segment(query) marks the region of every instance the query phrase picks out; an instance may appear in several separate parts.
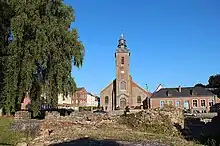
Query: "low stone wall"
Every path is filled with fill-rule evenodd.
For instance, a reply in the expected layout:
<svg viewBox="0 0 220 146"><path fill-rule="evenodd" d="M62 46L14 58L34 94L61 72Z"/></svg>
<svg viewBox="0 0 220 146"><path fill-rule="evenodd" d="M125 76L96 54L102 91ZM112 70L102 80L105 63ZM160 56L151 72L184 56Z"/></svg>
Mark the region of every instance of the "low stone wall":
<svg viewBox="0 0 220 146"><path fill-rule="evenodd" d="M60 116L59 112L53 111L51 112L46 112L45 116L45 120L51 120L68 121L75 122L92 121L99 121L103 119L109 119L111 117L115 117L108 114L92 113L91 111L79 112L72 112L70 115L66 116Z"/></svg>
<svg viewBox="0 0 220 146"><path fill-rule="evenodd" d="M31 113L27 111L17 111L15 114L14 119L17 120L26 120L31 119Z"/></svg>

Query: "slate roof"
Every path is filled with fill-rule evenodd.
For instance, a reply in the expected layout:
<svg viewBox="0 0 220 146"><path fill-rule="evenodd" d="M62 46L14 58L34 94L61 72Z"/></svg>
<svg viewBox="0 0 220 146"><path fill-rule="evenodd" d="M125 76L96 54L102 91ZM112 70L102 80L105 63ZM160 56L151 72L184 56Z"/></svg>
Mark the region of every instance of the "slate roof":
<svg viewBox="0 0 220 146"><path fill-rule="evenodd" d="M158 91L152 94L151 98L160 98L177 97L193 97L198 96L196 97L205 96L214 96L214 94L208 90L204 89L206 88L200 87L181 87L181 92L179 92L179 88L163 88ZM169 94L171 95L168 95Z"/></svg>

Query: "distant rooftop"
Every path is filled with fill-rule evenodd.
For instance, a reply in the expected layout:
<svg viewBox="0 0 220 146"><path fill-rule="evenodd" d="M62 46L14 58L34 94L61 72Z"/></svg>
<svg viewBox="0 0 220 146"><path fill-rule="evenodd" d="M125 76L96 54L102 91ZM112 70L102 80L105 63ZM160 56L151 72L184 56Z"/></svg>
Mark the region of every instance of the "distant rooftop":
<svg viewBox="0 0 220 146"><path fill-rule="evenodd" d="M200 87L179 87L175 88L162 88L158 91L153 93L152 97L150 98L159 98L176 97L186 97L203 96L214 96L214 95L211 91L204 89L206 88Z"/></svg>

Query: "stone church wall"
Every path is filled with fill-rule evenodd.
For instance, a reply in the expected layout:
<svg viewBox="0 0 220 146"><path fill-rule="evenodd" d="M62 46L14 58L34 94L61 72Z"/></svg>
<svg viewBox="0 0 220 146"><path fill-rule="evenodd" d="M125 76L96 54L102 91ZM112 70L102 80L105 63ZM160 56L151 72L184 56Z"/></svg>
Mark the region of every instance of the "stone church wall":
<svg viewBox="0 0 220 146"><path fill-rule="evenodd" d="M137 106L143 105L143 101L147 98L146 97L150 96L148 94L143 91L143 90L138 87L132 87L132 106L136 107ZM141 103L137 103L137 97L140 96L141 96Z"/></svg>
<svg viewBox="0 0 220 146"><path fill-rule="evenodd" d="M101 106L103 106L103 107L105 111L107 106L107 111L110 110L112 110L112 96L113 88L113 84L111 83L112 84L105 89L103 89L105 90L101 92L100 96ZM105 101L105 97L108 96L108 103L106 106Z"/></svg>

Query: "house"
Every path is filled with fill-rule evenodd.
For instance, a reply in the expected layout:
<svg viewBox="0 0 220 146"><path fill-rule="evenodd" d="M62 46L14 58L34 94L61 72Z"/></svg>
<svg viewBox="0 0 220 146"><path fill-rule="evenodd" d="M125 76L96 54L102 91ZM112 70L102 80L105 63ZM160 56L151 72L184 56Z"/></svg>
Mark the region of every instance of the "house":
<svg viewBox="0 0 220 146"><path fill-rule="evenodd" d="M86 106L91 107L98 107L99 105L99 97L91 93L87 92L87 97Z"/></svg>
<svg viewBox="0 0 220 146"><path fill-rule="evenodd" d="M66 97L65 94L63 97L63 94L59 94L58 97L58 108L60 108L73 109L72 98L72 97L69 93Z"/></svg>
<svg viewBox="0 0 220 146"><path fill-rule="evenodd" d="M151 93L140 86L134 81L133 82L132 77L130 74L130 56L131 54L127 46L126 41L123 36L122 34L119 40L117 48L115 54L115 59L116 65L115 63L116 71L116 78L107 85L100 93L101 105L104 109L106 111L110 111L120 109L125 109L125 107L135 108L143 106L143 102L152 95L151 94Z"/></svg>
<svg viewBox="0 0 220 146"><path fill-rule="evenodd" d="M83 86L82 88L77 88L75 92L71 97L71 95L63 96L61 93L58 97L58 108L67 108L76 109L76 110L80 107L86 107L86 106L90 107L90 106L94 107L98 107L99 103L99 97L88 92L86 90Z"/></svg>
<svg viewBox="0 0 220 146"><path fill-rule="evenodd" d="M151 98L150 99L150 107L153 108L163 107L165 104L169 105L173 105L184 109L188 109L192 111L200 111L198 112L210 111L210 107L211 107L215 104L220 102L219 98L217 98L217 96L210 91L202 87L182 87L180 86L176 88L162 88L158 91L152 94Z"/></svg>
<svg viewBox="0 0 220 146"><path fill-rule="evenodd" d="M85 106L89 107L91 106L94 107L98 107L99 101L99 97L95 95L88 92L87 91L84 87L80 87L82 88L78 88L74 94L72 100L73 106L76 107L87 107Z"/></svg>
<svg viewBox="0 0 220 146"><path fill-rule="evenodd" d="M72 102L74 107L81 107L86 106L87 98L87 92L85 88L83 87L79 88L78 87L76 91L73 95Z"/></svg>

